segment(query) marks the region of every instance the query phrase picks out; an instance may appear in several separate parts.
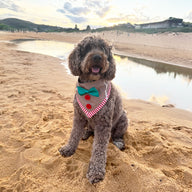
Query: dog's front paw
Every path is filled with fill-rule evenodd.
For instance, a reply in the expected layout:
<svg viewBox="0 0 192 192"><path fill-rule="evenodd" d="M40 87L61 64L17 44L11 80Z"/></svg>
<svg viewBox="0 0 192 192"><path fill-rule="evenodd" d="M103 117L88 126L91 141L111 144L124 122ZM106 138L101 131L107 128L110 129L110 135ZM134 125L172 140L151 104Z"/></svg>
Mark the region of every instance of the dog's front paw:
<svg viewBox="0 0 192 192"><path fill-rule="evenodd" d="M86 176L87 176L88 179L91 184L97 183L103 180L105 175L105 168L102 169L96 166L91 163L90 163L88 171Z"/></svg>
<svg viewBox="0 0 192 192"><path fill-rule="evenodd" d="M60 154L65 157L68 157L74 154L75 150L71 150L73 149L69 146L68 145L61 147L59 150Z"/></svg>

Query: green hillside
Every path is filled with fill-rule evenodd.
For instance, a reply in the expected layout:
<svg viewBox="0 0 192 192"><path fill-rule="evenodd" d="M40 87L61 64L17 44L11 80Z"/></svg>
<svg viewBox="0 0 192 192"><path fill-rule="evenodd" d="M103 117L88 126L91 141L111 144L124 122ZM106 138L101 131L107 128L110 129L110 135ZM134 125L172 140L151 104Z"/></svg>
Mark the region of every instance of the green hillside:
<svg viewBox="0 0 192 192"><path fill-rule="evenodd" d="M17 31L27 31L44 32L72 32L77 30L79 29L68 28L56 27L58 26L41 25L37 24L27 21L14 18L9 18L1 20L0 21L0 30Z"/></svg>
<svg viewBox="0 0 192 192"><path fill-rule="evenodd" d="M115 30L119 32L121 31L130 32L134 32L149 33L153 34L154 33L175 32L192 32L192 23L187 23L183 22L181 27L161 28L156 29L156 28L143 29L139 29L135 27L136 26L129 23L127 23L115 25L111 27L105 27L94 29L90 29L92 28L88 25L86 29L84 30L79 30L76 24L74 28L64 28L55 26L43 25L36 24L31 22L14 18L8 18L6 19L0 20L0 30L9 31L26 31L45 32L101 32Z"/></svg>

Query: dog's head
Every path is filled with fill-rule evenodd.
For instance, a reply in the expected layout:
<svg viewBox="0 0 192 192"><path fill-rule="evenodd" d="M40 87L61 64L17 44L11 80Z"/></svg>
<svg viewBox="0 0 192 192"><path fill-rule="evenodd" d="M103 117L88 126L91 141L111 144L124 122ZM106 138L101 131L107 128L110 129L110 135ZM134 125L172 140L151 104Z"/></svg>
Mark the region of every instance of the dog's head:
<svg viewBox="0 0 192 192"><path fill-rule="evenodd" d="M73 75L83 77L83 79L85 79L89 81L99 80L100 79L111 80L115 77L115 73L116 69L115 62L113 58L112 53L111 51L112 47L108 45L106 41L105 41L99 37L93 36L84 38L78 45L77 45L69 56L69 67Z"/></svg>

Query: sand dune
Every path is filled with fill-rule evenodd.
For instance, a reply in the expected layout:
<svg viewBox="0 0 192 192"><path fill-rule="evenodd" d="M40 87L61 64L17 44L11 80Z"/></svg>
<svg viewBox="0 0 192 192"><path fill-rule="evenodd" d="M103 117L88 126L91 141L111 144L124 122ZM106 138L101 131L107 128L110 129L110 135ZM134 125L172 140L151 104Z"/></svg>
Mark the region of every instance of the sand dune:
<svg viewBox="0 0 192 192"><path fill-rule="evenodd" d="M52 57L15 50L13 44L4 41L5 40L20 38L29 38L30 34L12 35L2 33L0 36L3 41L0 43L1 48L0 57L0 88L1 92L0 97L0 191L5 192L15 191L52 192L73 192L71 191L101 192L191 192L192 186L192 113L186 111L173 108L163 108L148 102L137 100L124 100L124 105L130 120L130 125L128 131L125 136L126 147L125 151L119 151L111 142L109 145L105 180L95 185L91 185L86 178L86 174L91 153L93 138L90 138L86 141L81 141L76 152L72 157L64 158L60 156L58 149L67 142L71 130L73 115L73 108L72 103L76 79L66 73L65 68L60 64L60 60ZM79 37L72 37L72 41L77 41ZM67 34L62 40L69 37ZM50 34L50 39L53 38Z"/></svg>

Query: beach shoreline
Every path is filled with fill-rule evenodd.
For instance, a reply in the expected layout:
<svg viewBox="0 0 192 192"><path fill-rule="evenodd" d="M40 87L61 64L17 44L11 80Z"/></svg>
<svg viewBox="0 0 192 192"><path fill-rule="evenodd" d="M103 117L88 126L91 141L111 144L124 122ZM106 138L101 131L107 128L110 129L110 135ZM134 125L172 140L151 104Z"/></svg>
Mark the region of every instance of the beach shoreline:
<svg viewBox="0 0 192 192"><path fill-rule="evenodd" d="M128 33L129 37L125 32L117 36L115 31L111 32L99 33L36 33L32 32L20 33L11 33L1 32L0 40L6 39L11 40L15 40L14 37L17 37L23 39L29 38L33 39L42 40L49 40L60 41L77 44L77 43L86 36L91 35L98 35L105 39L114 47L113 51L115 54L137 58L144 59L152 61L164 63L169 65L182 66L186 68L192 68L192 33L177 33L177 35L174 34L176 33L155 34Z"/></svg>
<svg viewBox="0 0 192 192"><path fill-rule="evenodd" d="M133 58L142 60L149 61L157 63L165 64L166 65L179 67L188 69L192 69L192 65L184 64L186 63L178 64L171 62L163 60L150 57L146 56L142 56L133 54L130 54L126 52L116 50L112 52L115 54L121 56L125 56L129 58Z"/></svg>
<svg viewBox="0 0 192 192"><path fill-rule="evenodd" d="M85 141L80 141L77 151L72 157L66 158L61 157L58 150L61 146L66 144L70 134L73 122L73 99L75 91L75 86L77 78L67 74L64 66L60 64L61 60L57 58L45 55L16 50L14 44L6 41L17 39L40 39L61 41L77 43L85 34L8 33L0 32L0 88L1 92L0 97L0 191L4 192L13 191L38 191L55 192L62 191L70 192L83 191L102 192L118 192L127 191L140 192L145 191L152 192L157 191L162 192L166 191L171 192L179 191L190 192L192 185L192 112L174 108L164 107L145 101L123 99L123 105L130 120L128 131L125 135L125 143L126 147L125 151L120 151L110 142L108 147L107 158L106 173L104 181L92 186L86 178L86 174L90 158L93 141L92 137ZM188 60L184 60L182 64L190 67L190 56ZM190 45L185 45L188 50L183 56L190 51ZM174 55L170 55L168 59L174 61ZM112 37L115 33L111 33L108 38ZM152 56L158 59L159 55ZM160 44L159 36L157 44ZM138 48L137 55L140 51L140 48ZM135 50L130 53L134 55Z"/></svg>

